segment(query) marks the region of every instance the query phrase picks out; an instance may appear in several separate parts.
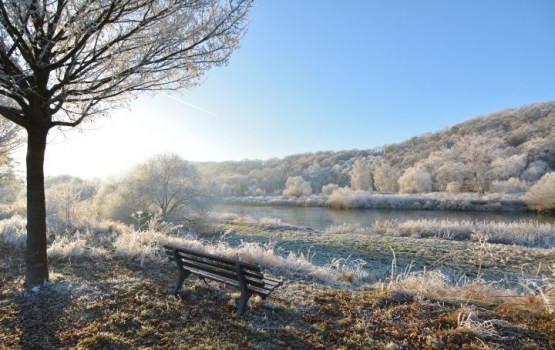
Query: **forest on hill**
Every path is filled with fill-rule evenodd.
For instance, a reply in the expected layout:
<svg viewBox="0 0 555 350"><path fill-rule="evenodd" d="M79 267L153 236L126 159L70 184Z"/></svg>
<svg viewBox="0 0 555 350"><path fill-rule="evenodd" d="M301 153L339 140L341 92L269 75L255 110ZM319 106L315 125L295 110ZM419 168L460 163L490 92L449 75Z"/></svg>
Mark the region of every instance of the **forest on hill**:
<svg viewBox="0 0 555 350"><path fill-rule="evenodd" d="M195 163L203 179L210 179L206 185L212 193L221 196L267 196L284 194L288 180L306 189L295 193L303 194L329 192L339 187L350 187L354 189L383 193L472 192L518 193L523 192L545 175L555 169L555 102L543 102L477 117L443 130L414 137L404 142L365 150L325 151L293 155L278 159Z"/></svg>

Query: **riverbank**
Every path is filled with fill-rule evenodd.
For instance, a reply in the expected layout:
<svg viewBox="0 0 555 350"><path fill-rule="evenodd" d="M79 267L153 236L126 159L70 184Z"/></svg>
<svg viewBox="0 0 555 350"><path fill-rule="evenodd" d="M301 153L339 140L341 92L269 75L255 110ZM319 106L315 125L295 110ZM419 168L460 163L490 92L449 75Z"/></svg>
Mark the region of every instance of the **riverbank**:
<svg viewBox="0 0 555 350"><path fill-rule="evenodd" d="M297 198L289 198L282 196L234 197L224 197L219 200L224 204L260 206L321 207L329 207L339 209L384 209L407 210L433 210L454 211L509 212L528 212L532 211L521 198L521 194L494 194L480 195L473 193L450 194L446 193L410 194L379 194L362 191L346 191L340 196L330 196L322 194L306 196Z"/></svg>

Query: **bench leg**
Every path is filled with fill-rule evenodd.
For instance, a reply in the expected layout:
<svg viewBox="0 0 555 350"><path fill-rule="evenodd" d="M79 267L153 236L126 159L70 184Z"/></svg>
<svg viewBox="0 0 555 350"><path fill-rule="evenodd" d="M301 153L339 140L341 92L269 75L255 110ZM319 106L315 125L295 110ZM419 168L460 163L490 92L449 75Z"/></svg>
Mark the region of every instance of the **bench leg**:
<svg viewBox="0 0 555 350"><path fill-rule="evenodd" d="M237 309L237 318L241 317L246 311L249 300L252 294L248 289L243 267L240 262L236 262L236 272L238 277L239 285L241 292L241 297Z"/></svg>
<svg viewBox="0 0 555 350"><path fill-rule="evenodd" d="M182 287L184 280L189 276L190 272L190 271L182 269L179 269L179 274L177 279L176 286L174 291L174 295L177 295L179 291Z"/></svg>
<svg viewBox="0 0 555 350"><path fill-rule="evenodd" d="M237 307L237 317L240 317L245 314L248 304L248 300L249 300L252 294L253 293L248 292L246 293L242 292L241 295L241 297L239 303Z"/></svg>

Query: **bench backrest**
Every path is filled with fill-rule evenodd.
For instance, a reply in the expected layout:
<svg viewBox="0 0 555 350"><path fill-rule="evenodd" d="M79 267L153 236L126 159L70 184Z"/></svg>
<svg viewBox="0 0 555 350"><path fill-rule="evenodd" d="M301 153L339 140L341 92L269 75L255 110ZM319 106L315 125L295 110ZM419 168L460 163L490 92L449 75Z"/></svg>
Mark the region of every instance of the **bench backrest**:
<svg viewBox="0 0 555 350"><path fill-rule="evenodd" d="M201 252L189 249L164 245L164 249L170 260L175 262L176 258L179 260L178 265L185 269L195 273L200 273L209 277L220 277L216 279L223 279L231 284L237 284L240 277L237 272L238 265L242 272L247 284L255 287L264 288L265 284L264 277L259 267L255 265L227 258Z"/></svg>

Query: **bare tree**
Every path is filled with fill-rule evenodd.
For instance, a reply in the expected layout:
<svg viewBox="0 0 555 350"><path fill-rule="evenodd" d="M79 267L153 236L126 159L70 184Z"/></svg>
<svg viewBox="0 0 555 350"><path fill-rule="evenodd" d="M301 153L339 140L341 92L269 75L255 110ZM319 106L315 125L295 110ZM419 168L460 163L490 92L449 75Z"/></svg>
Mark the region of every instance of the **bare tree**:
<svg viewBox="0 0 555 350"><path fill-rule="evenodd" d="M469 185L473 191L483 194L488 187L491 175L491 164L493 160L499 157L504 147L504 142L501 138L493 137L486 135L479 135L466 135L460 138L453 146L453 148L466 168L466 170L469 174Z"/></svg>
<svg viewBox="0 0 555 350"><path fill-rule="evenodd" d="M200 192L200 177L195 167L191 164L175 154L169 153L154 156L136 168L136 174L139 180L139 188L136 189L146 197L146 202L149 206L148 210L157 212L161 215L163 219L176 219L183 214L183 210L197 204L202 196Z"/></svg>
<svg viewBox="0 0 555 350"><path fill-rule="evenodd" d="M46 241L44 178L43 166L48 132L55 127L75 127L86 121L105 114L112 108L124 104L138 92L176 89L195 85L203 73L213 66L226 63L245 30L247 16L252 0L34 0L10 1L0 0L0 114L24 128L28 134L26 165L27 169L27 222L26 284L36 284L48 280Z"/></svg>

